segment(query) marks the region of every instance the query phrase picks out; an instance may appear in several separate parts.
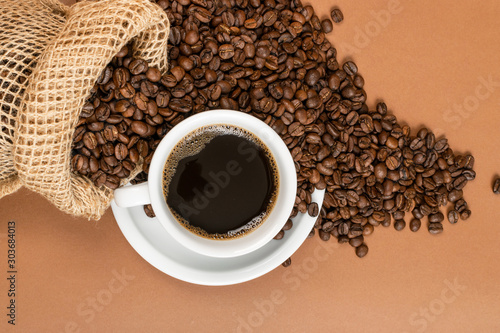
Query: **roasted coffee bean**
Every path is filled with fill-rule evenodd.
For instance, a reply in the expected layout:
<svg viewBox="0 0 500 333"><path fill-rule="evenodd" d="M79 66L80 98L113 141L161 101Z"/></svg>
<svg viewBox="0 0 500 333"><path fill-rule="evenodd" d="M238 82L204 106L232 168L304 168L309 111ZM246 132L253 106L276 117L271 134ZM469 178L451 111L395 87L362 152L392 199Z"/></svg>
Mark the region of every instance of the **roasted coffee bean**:
<svg viewBox="0 0 500 333"><path fill-rule="evenodd" d="M464 188L467 182L467 180L465 176L461 175L453 181L453 185L455 189L460 190Z"/></svg>
<svg viewBox="0 0 500 333"><path fill-rule="evenodd" d="M328 33L332 31L333 30L333 26L331 20L327 19L324 19L321 23L322 30L326 33Z"/></svg>
<svg viewBox="0 0 500 333"><path fill-rule="evenodd" d="M280 230L276 236L274 238L275 240L279 240L283 238L284 236L284 231L282 230Z"/></svg>
<svg viewBox="0 0 500 333"><path fill-rule="evenodd" d="M374 226L371 224L366 224L363 228L363 235L366 236L367 236L373 233L374 229Z"/></svg>
<svg viewBox="0 0 500 333"><path fill-rule="evenodd" d="M156 216L151 205L152 204L146 204L148 205L144 205L144 211L147 217L152 218L156 217Z"/></svg>
<svg viewBox="0 0 500 333"><path fill-rule="evenodd" d="M462 190L458 190L454 189L455 190L450 191L448 195L448 200L451 202L455 202L462 198L463 198L463 192Z"/></svg>
<svg viewBox="0 0 500 333"><path fill-rule="evenodd" d="M419 230L421 226L421 220L416 218L413 218L410 222L409 227L412 232L415 232Z"/></svg>
<svg viewBox="0 0 500 333"><path fill-rule="evenodd" d="M92 132L86 132L83 136L83 140L85 147L89 149L90 150L92 150L96 148L98 143L95 134Z"/></svg>
<svg viewBox="0 0 500 333"><path fill-rule="evenodd" d="M219 51L218 52L220 57L225 60L232 58L234 55L234 46L230 44L224 44L219 47Z"/></svg>
<svg viewBox="0 0 500 333"><path fill-rule="evenodd" d="M394 221L394 228L398 231L400 231L404 229L406 225L406 223L405 221L401 219L398 219Z"/></svg>
<svg viewBox="0 0 500 333"><path fill-rule="evenodd" d="M147 72L148 68L148 66L147 62L141 59L136 59L129 63L128 69L129 69L131 74L134 75L138 75Z"/></svg>
<svg viewBox="0 0 500 333"><path fill-rule="evenodd" d="M367 245L363 243L364 244L362 244L356 248L355 252L356 254L359 258L363 258L368 253L368 249Z"/></svg>
<svg viewBox="0 0 500 333"><path fill-rule="evenodd" d="M463 210L460 214L460 218L463 220L467 220L470 217L471 213L472 212L468 209Z"/></svg>
<svg viewBox="0 0 500 333"><path fill-rule="evenodd" d="M450 210L448 213L448 221L452 224L454 224L458 222L459 216L458 212L454 210Z"/></svg>
<svg viewBox="0 0 500 333"><path fill-rule="evenodd" d="M282 263L282 265L283 267L287 267L291 265L291 258L288 258L287 260Z"/></svg>
<svg viewBox="0 0 500 333"><path fill-rule="evenodd" d="M329 232L326 232L322 230L320 230L318 231L320 239L324 241L328 241L330 239L331 235Z"/></svg>
<svg viewBox="0 0 500 333"><path fill-rule="evenodd" d="M318 204L314 202L308 206L308 214L312 217L316 217L318 215L319 211Z"/></svg>
<svg viewBox="0 0 500 333"><path fill-rule="evenodd" d="M500 194L500 178L496 178L493 184L493 193L498 194Z"/></svg>
<svg viewBox="0 0 500 333"><path fill-rule="evenodd" d="M355 63L351 61L346 61L348 62L344 63L343 68L347 75L353 76L357 73L358 69Z"/></svg>
<svg viewBox="0 0 500 333"><path fill-rule="evenodd" d="M429 233L434 234L438 234L442 232L443 231L443 227L442 223L438 222L439 223L429 223L428 228Z"/></svg>
<svg viewBox="0 0 500 333"><path fill-rule="evenodd" d="M441 212L437 212L439 213L432 214L428 216L429 222L435 223L440 222L442 222L444 220L444 216Z"/></svg>
<svg viewBox="0 0 500 333"><path fill-rule="evenodd" d="M119 160L123 160L127 157L128 153L128 149L126 145L122 143L118 143L115 147L115 157Z"/></svg>
<svg viewBox="0 0 500 333"><path fill-rule="evenodd" d="M362 245L364 241L364 237L361 235L350 239L349 242L350 245L356 248Z"/></svg>

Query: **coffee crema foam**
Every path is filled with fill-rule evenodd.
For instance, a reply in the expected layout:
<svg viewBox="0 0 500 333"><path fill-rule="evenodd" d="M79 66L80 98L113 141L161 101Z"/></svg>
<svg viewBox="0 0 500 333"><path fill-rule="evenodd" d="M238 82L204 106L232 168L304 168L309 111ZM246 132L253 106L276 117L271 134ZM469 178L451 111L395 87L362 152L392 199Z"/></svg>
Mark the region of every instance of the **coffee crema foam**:
<svg viewBox="0 0 500 333"><path fill-rule="evenodd" d="M224 233L210 233L199 227L191 225L186 219L169 207L169 210L180 224L191 232L199 236L210 239L219 240L225 240L238 238L251 232L260 226L265 220L274 207L279 190L279 175L276 162L268 147L254 134L242 128L233 125L223 124L215 124L201 127L189 133L176 144L170 153L165 164L163 172L163 192L165 200L168 196L168 191L171 180L177 170L177 166L182 159L199 154L211 140L217 137L225 135L234 135L245 139L259 146L264 152L269 162L273 177L274 190L266 210L241 227Z"/></svg>

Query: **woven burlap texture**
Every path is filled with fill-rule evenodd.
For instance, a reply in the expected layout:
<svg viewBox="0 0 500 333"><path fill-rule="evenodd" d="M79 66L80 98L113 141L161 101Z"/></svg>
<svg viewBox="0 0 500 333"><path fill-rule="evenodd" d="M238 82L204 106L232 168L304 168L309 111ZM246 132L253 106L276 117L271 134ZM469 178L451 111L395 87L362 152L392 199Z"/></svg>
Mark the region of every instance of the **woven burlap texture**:
<svg viewBox="0 0 500 333"><path fill-rule="evenodd" d="M56 28L57 32L48 37L43 50L36 60L36 65L27 79L27 85L24 93L19 95L21 103L17 113L11 156L18 179L14 173L8 180L17 185L9 187L11 191L21 184L26 187L41 194L63 211L75 216L99 219L109 206L113 192L105 187L96 188L90 179L73 173L70 165L73 134L83 105L100 74L120 49L127 43L132 43L133 56L147 60L150 65L159 68L163 74L167 69L167 43L170 26L166 15L161 8L147 0L108 0L80 2L68 8L48 0L39 0L40 6L50 8L61 15L63 22ZM10 3L23 3L29 10L19 15L29 17L33 15L41 15L33 4L37 2L32 0L8 1ZM39 17L39 25L44 26L50 17ZM10 21L9 16L2 15L1 20ZM35 30L33 34L38 34L43 30ZM4 195L8 191L1 190L0 194Z"/></svg>
<svg viewBox="0 0 500 333"><path fill-rule="evenodd" d="M0 5L0 198L13 192L21 187L21 182L14 167L13 150L14 133L19 109L25 92L25 88L40 55L47 45L60 31L66 19L64 8L57 0L51 1L33 1L1 0Z"/></svg>

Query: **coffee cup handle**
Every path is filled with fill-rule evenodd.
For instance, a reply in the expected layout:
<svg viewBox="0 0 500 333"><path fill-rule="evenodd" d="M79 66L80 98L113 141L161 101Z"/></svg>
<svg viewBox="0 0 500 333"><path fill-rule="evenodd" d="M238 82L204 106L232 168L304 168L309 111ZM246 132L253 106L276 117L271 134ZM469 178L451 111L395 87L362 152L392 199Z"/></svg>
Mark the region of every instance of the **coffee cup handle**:
<svg viewBox="0 0 500 333"><path fill-rule="evenodd" d="M149 187L148 182L139 184L126 186L119 188L114 191L114 200L117 206L124 208L137 206L149 204L151 203L149 192Z"/></svg>

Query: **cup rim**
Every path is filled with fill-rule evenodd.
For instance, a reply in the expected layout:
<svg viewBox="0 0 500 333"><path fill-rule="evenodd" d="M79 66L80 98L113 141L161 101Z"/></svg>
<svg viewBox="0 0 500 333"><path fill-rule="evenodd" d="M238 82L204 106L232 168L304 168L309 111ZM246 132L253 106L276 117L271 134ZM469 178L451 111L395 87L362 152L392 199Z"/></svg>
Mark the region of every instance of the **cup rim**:
<svg viewBox="0 0 500 333"><path fill-rule="evenodd" d="M288 149L278 134L269 126L262 121L243 112L230 110L213 110L200 113L187 118L172 128L161 141L156 150L151 161L148 178L149 192L152 206L157 218L166 231L187 248L197 253L212 257L235 257L249 253L263 246L276 236L288 219L295 202L297 180L294 162ZM215 124L233 125L244 129L252 133L260 139L268 148L276 161L279 177L279 187L275 205L264 222L258 228L238 238L219 240L208 239L194 234L188 230L176 220L168 207L164 198L162 181L164 165L174 146L185 136L198 128Z"/></svg>

